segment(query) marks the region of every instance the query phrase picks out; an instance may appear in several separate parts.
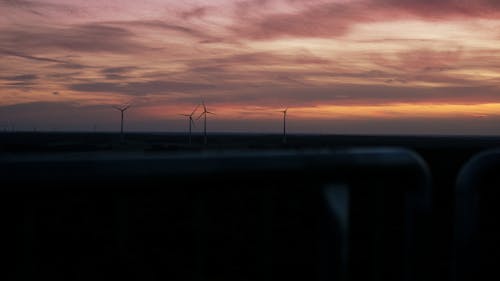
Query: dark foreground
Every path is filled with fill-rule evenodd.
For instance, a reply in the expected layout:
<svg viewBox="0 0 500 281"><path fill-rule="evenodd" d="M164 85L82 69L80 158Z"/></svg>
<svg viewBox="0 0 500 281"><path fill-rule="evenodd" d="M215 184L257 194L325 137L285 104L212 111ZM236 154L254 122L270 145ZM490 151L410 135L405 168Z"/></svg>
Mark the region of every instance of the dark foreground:
<svg viewBox="0 0 500 281"><path fill-rule="evenodd" d="M461 152L495 147L500 146L500 136L389 136L355 135L288 135L286 145L283 144L283 136L278 134L236 134L226 133L208 134L208 145L203 145L203 137L197 134L193 136L192 145L187 144L188 139L185 133L125 133L124 142L120 142L120 135L116 133L63 133L21 132L14 133L6 132L0 132L0 152L24 153L31 152L70 152L93 151L171 151L202 150L220 150L235 149L252 150L275 149L341 148L357 146L396 146L420 150L452 149Z"/></svg>
<svg viewBox="0 0 500 281"><path fill-rule="evenodd" d="M55 280L88 280L96 277L151 280L276 280L295 278L313 280L469 280L490 269L494 274L500 259L499 235L494 230L500 214L496 204L498 183L496 153L476 161L481 165L470 165L471 158L481 152L497 148L500 143L499 137L324 136L290 135L286 146L279 135L210 134L208 146L200 145L202 139L197 137L187 146L185 134L127 134L123 143L117 134L55 133L0 134L0 174L2 178L2 217L8 238L4 252L12 257L8 266L11 279L33 280L43 275ZM464 167L473 172L463 174Z"/></svg>

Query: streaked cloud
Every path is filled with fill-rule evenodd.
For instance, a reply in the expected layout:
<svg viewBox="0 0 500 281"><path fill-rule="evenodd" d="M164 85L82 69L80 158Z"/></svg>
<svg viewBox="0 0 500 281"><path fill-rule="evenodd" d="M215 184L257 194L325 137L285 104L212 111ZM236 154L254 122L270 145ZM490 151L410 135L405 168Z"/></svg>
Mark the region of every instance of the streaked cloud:
<svg viewBox="0 0 500 281"><path fill-rule="evenodd" d="M171 81L149 81L147 82L114 83L103 82L74 84L69 87L70 90L85 92L112 93L117 93L133 95L142 95L174 92L183 91L199 91L214 88L214 86L209 84L188 83Z"/></svg>
<svg viewBox="0 0 500 281"><path fill-rule="evenodd" d="M20 47L24 50L43 51L61 51L94 52L103 52L124 53L146 49L148 48L132 40L133 33L126 29L98 24L86 24L69 27L43 27L17 28L12 28L8 30L3 30L0 34L0 40L2 49L13 50Z"/></svg>
<svg viewBox="0 0 500 281"><path fill-rule="evenodd" d="M37 75L33 74L21 74L23 75L8 76L4 77L0 77L0 79L8 80L13 81L29 81L37 79Z"/></svg>

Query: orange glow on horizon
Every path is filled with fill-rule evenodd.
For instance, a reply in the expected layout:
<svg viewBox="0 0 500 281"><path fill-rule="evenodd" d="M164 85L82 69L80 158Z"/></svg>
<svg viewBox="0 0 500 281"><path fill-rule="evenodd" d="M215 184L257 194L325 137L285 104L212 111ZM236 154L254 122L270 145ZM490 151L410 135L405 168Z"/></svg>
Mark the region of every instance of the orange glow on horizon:
<svg viewBox="0 0 500 281"><path fill-rule="evenodd" d="M468 104L448 104L444 103L436 104L411 104L399 103L397 104L375 105L351 105L347 106L335 105L321 105L309 107L289 107L288 112L288 118L313 120L316 119L330 120L383 119L414 118L432 118L437 119L442 118L459 117L482 118L500 115L500 103ZM239 120L247 119L250 120L266 120L278 118L281 114L280 111L284 108L279 108L256 106L238 106L210 104L207 109L217 114L209 118L214 119ZM184 119L180 114L189 114L194 108L194 106L190 108L185 106L150 106L138 109L138 113L146 118L161 119ZM201 112L201 108L194 115L196 119Z"/></svg>

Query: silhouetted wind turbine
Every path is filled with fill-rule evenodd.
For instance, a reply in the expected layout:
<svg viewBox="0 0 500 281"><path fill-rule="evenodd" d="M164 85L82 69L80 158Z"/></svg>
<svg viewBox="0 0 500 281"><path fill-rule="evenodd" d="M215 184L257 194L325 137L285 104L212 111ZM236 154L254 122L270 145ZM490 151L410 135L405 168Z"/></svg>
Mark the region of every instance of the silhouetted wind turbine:
<svg viewBox="0 0 500 281"><path fill-rule="evenodd" d="M124 139L123 134L123 129L124 117L124 113L129 107L130 109L130 105L126 105L122 107L113 106L115 109L120 111L121 113L121 122L120 139L122 143Z"/></svg>
<svg viewBox="0 0 500 281"><path fill-rule="evenodd" d="M285 144L287 143L287 139L286 124L286 119L287 115L288 107L284 110L279 112L282 112L283 114L283 143Z"/></svg>
<svg viewBox="0 0 500 281"><path fill-rule="evenodd" d="M193 118L192 118L195 113L197 110L199 106L199 103L192 112L191 114L180 114L180 115L188 117L189 121L189 144L192 144L192 126L195 126Z"/></svg>
<svg viewBox="0 0 500 281"><path fill-rule="evenodd" d="M207 119L207 114L211 114L215 115L215 113L208 111L203 100L202 101L203 111L197 119L197 120L204 116L204 144L207 145L207 133L206 129Z"/></svg>

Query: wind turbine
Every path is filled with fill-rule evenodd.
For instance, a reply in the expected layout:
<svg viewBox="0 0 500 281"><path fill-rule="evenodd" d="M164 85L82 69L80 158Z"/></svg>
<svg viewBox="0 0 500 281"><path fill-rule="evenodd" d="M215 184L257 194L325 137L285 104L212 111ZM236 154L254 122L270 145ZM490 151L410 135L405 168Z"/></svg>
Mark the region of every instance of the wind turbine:
<svg viewBox="0 0 500 281"><path fill-rule="evenodd" d="M283 113L283 144L286 144L287 143L287 139L286 124L286 119L287 115L288 107L284 110L280 111L278 111Z"/></svg>
<svg viewBox="0 0 500 281"><path fill-rule="evenodd" d="M208 111L203 100L202 101L203 111L199 116L197 119L198 121L203 115L204 117L204 144L207 145L207 133L206 129L207 119L207 114L211 114L215 115L215 113Z"/></svg>
<svg viewBox="0 0 500 281"><path fill-rule="evenodd" d="M192 142L192 126L196 125L194 123L193 116L197 110L199 106L199 103L192 112L191 114L179 114L181 115L189 118L189 143L191 146Z"/></svg>
<svg viewBox="0 0 500 281"><path fill-rule="evenodd" d="M124 113L129 107L130 109L130 105L126 105L121 107L115 106L112 107L121 112L121 121L120 138L121 142L123 142L124 138L123 133Z"/></svg>

